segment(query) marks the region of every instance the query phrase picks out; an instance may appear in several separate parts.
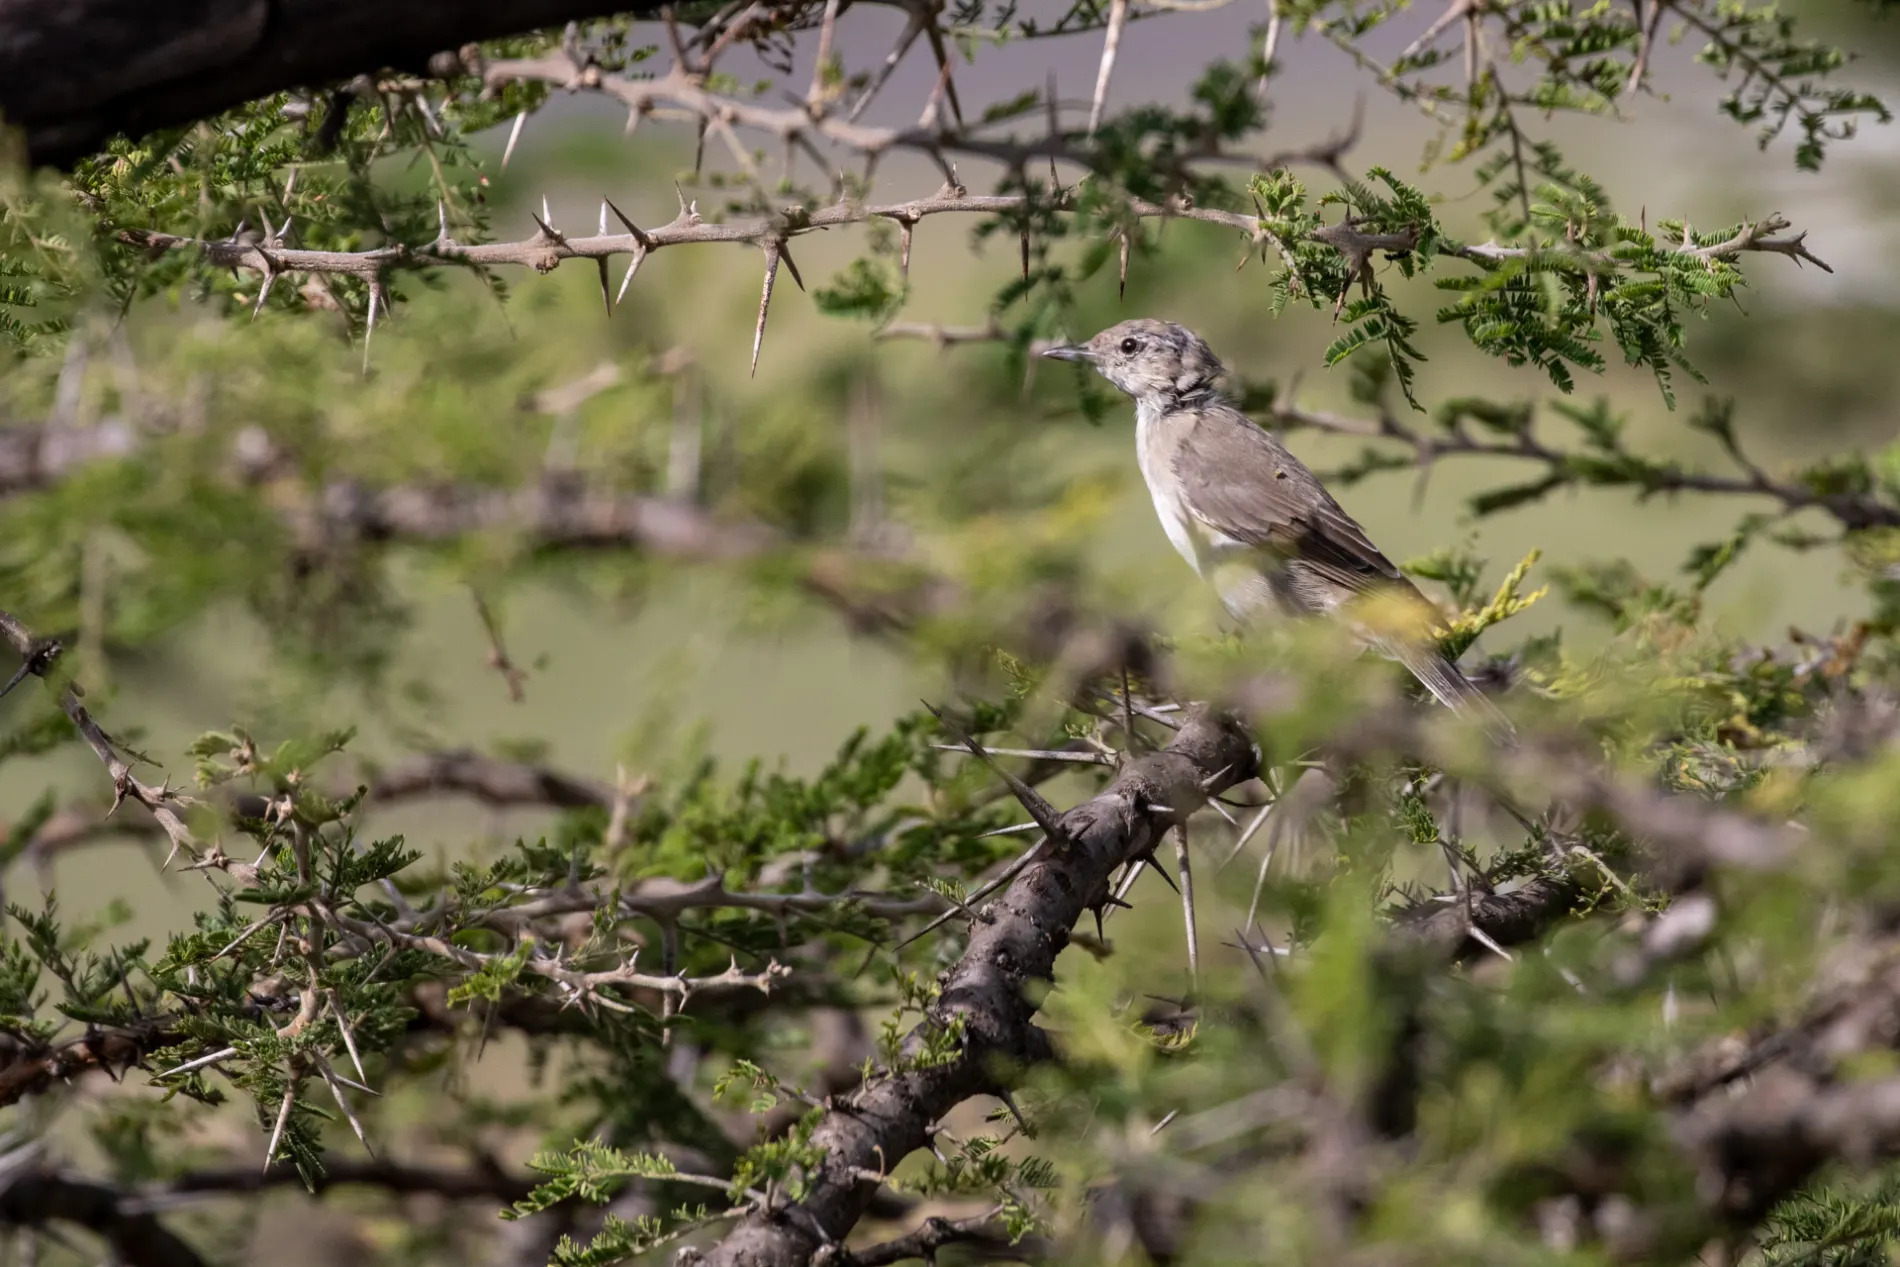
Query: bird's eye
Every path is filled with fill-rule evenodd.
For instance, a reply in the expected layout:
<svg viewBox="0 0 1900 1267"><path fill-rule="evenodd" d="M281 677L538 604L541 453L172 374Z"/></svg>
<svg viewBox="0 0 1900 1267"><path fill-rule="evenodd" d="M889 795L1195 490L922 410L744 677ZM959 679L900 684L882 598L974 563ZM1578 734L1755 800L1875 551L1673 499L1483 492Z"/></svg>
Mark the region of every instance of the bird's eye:
<svg viewBox="0 0 1900 1267"><path fill-rule="evenodd" d="M1140 344L1137 339L1131 337L1123 340L1120 345L1120 351L1125 355L1131 355L1138 351Z"/></svg>

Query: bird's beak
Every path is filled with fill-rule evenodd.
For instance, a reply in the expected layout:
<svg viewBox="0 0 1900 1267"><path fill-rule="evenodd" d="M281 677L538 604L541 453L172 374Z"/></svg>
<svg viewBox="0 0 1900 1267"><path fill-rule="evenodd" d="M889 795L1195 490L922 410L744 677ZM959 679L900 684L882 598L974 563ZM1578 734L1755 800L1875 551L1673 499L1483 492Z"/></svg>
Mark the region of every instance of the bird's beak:
<svg viewBox="0 0 1900 1267"><path fill-rule="evenodd" d="M1046 349L1040 354L1046 358L1089 363L1093 363L1096 358L1086 345L1078 344L1061 344Z"/></svg>

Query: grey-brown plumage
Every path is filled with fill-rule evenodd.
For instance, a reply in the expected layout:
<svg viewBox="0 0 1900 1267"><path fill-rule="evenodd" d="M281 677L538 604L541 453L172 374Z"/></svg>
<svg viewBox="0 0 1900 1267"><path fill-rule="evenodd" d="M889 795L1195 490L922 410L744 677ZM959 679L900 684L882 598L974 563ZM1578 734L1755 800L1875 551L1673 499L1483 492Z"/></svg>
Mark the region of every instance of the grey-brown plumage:
<svg viewBox="0 0 1900 1267"><path fill-rule="evenodd" d="M1202 339L1180 326L1146 318L1119 323L1084 343L1053 348L1044 355L1088 363L1137 403L1137 457L1164 529L1179 553L1215 588L1235 618L1252 618L1267 610L1288 614L1333 616L1353 600L1383 593L1414 601L1430 610L1426 599L1325 489L1315 475L1273 436L1237 410L1216 386L1223 367ZM1495 728L1509 725L1452 662L1427 643L1386 636L1371 639L1381 651L1402 662L1434 696L1458 712L1474 712Z"/></svg>

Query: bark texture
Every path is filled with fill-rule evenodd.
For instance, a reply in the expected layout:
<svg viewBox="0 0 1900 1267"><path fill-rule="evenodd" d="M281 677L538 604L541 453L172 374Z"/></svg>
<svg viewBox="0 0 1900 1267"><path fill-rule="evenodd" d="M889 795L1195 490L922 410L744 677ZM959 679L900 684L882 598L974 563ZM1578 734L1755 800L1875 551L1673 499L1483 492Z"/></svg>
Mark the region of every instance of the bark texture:
<svg viewBox="0 0 1900 1267"><path fill-rule="evenodd" d="M932 1028L961 1020L964 1036L952 1059L927 1067L879 1075L827 1113L812 1137L827 1158L804 1203L771 1213L749 1215L706 1259L717 1267L801 1267L852 1229L878 1185L874 1180L927 1142L931 1129L952 1107L973 1096L1004 1091L1014 1071L1047 1057L1047 1038L1035 1025L1027 987L1052 978L1055 961L1078 919L1105 896L1114 868L1153 849L1168 830L1200 806L1208 795L1253 776L1257 757L1250 738L1231 718L1202 712L1187 721L1167 748L1132 761L1104 792L1064 813L1059 821L1063 836L1021 874L974 927L964 955L945 977L936 1014L906 1040L908 1055L921 1051Z"/></svg>

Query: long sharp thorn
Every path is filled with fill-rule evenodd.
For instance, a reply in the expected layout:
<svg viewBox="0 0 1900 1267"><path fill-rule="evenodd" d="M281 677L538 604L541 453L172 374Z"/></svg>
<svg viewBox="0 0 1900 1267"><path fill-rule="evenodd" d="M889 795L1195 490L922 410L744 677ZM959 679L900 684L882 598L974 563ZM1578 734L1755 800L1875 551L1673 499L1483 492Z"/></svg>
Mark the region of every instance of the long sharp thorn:
<svg viewBox="0 0 1900 1267"><path fill-rule="evenodd" d="M781 243L779 250L782 261L802 293L806 290L799 270L790 252L788 243Z"/></svg>
<svg viewBox="0 0 1900 1267"><path fill-rule="evenodd" d="M1050 152L1048 156L1052 194L1060 192L1061 187L1055 154L1055 150L1060 144L1059 101L1055 75L1052 70L1047 77L1046 99L1049 130Z"/></svg>
<svg viewBox="0 0 1900 1267"><path fill-rule="evenodd" d="M1166 869L1154 861L1153 868L1156 875L1179 895L1180 889L1174 877L1170 875Z"/></svg>
<svg viewBox="0 0 1900 1267"><path fill-rule="evenodd" d="M1277 836L1270 834L1268 845L1257 873L1256 880L1251 898L1246 923L1250 928L1254 925L1261 896L1267 876L1278 842ZM1264 810L1261 817L1265 817Z"/></svg>
<svg viewBox="0 0 1900 1267"><path fill-rule="evenodd" d="M918 124L918 130L927 132L939 130L939 121L941 108L949 82L951 67L948 62L941 62L936 83L926 102Z"/></svg>
<svg viewBox="0 0 1900 1267"><path fill-rule="evenodd" d="M28 656L0 690L0 699L10 693L33 672L36 666L36 657Z"/></svg>
<svg viewBox="0 0 1900 1267"><path fill-rule="evenodd" d="M1010 834L1016 834L1029 830L1036 829L1039 825L1033 822L1020 824L979 833L978 839Z"/></svg>
<svg viewBox="0 0 1900 1267"><path fill-rule="evenodd" d="M760 303L752 348L751 365L751 374L755 376L771 299L780 260L780 245L775 240L765 247L766 263Z"/></svg>
<svg viewBox="0 0 1900 1267"><path fill-rule="evenodd" d="M959 128L963 127L964 121L952 73L952 65L940 29L932 21L927 28L927 35L944 84L944 94L951 108L952 117Z"/></svg>
<svg viewBox="0 0 1900 1267"><path fill-rule="evenodd" d="M598 226L598 235L604 237L607 232L607 217L608 211L604 197L599 211Z"/></svg>
<svg viewBox="0 0 1900 1267"><path fill-rule="evenodd" d="M265 268L264 273L264 284L257 288L257 304L251 308L251 319L256 322L258 313L264 312L264 300L270 299L270 288L277 279L277 268Z"/></svg>
<svg viewBox="0 0 1900 1267"><path fill-rule="evenodd" d="M1514 956L1480 927L1473 922L1467 929L1467 935L1508 962L1514 961Z"/></svg>
<svg viewBox="0 0 1900 1267"><path fill-rule="evenodd" d="M1119 257L1118 299L1124 299L1131 245L1131 231L1124 229L1120 238Z"/></svg>
<svg viewBox="0 0 1900 1267"><path fill-rule="evenodd" d="M1147 864L1146 859L1138 859L1128 864L1126 871L1117 886L1114 895L1117 905L1129 906L1125 899Z"/></svg>
<svg viewBox="0 0 1900 1267"><path fill-rule="evenodd" d="M706 120L702 119L698 123L693 171L696 178L702 172L706 138L709 126Z"/></svg>
<svg viewBox="0 0 1900 1267"><path fill-rule="evenodd" d="M370 285L363 358L363 373L368 374L370 366L370 353L382 289L380 279L372 281Z"/></svg>
<svg viewBox="0 0 1900 1267"><path fill-rule="evenodd" d="M1130 677L1126 662L1121 667L1123 716L1122 724L1130 756L1134 753L1138 744L1138 736L1133 724L1133 710Z"/></svg>
<svg viewBox="0 0 1900 1267"><path fill-rule="evenodd" d="M271 915L250 924L211 958L215 962L265 926L275 922L278 916Z"/></svg>
<svg viewBox="0 0 1900 1267"><path fill-rule="evenodd" d="M1049 838L1045 836L1039 838L1034 845L1010 863L1000 875L967 896L961 907L954 906L934 919L917 932L897 944L893 949L901 950L961 913L964 908L971 908L1010 881L1032 861L1036 858Z"/></svg>
<svg viewBox="0 0 1900 1267"><path fill-rule="evenodd" d="M293 1078L289 1083L267 1147L263 1170L267 1173L276 1154L279 1141L291 1115L294 1099L295 1082Z"/></svg>
<svg viewBox="0 0 1900 1267"><path fill-rule="evenodd" d="M996 1094L1019 1126L1026 1134L1029 1130L1028 1125L1020 1110L1009 1091L1005 1088L998 1088Z"/></svg>
<svg viewBox="0 0 1900 1267"><path fill-rule="evenodd" d="M913 11L896 45L876 73L847 116L848 122L855 122L874 97L882 88L903 57L922 30L924 25L917 13Z"/></svg>
<svg viewBox="0 0 1900 1267"><path fill-rule="evenodd" d="M1239 835L1233 848L1217 869L1217 873L1233 862L1266 819L1273 806L1273 802L1268 802Z"/></svg>
<svg viewBox="0 0 1900 1267"><path fill-rule="evenodd" d="M1088 135L1092 138L1098 129L1104 110L1107 91L1118 54L1119 46L1128 16L1129 7L1128 0L1112 0L1088 125Z"/></svg>
<svg viewBox="0 0 1900 1267"><path fill-rule="evenodd" d="M528 112L523 111L517 115L511 128L510 134L505 146L500 166L501 170L505 171L521 135Z"/></svg>
<svg viewBox="0 0 1900 1267"><path fill-rule="evenodd" d="M354 1040L352 1030L339 1000L333 993L331 1001L333 1013L337 1021L338 1027L358 1077L366 1081L367 1077Z"/></svg>
<svg viewBox="0 0 1900 1267"><path fill-rule="evenodd" d="M354 1111L347 1101L338 1077L331 1068L328 1062L319 1058L319 1069L335 1100L355 1134L366 1150L373 1156L374 1151L369 1142L363 1128Z"/></svg>
<svg viewBox="0 0 1900 1267"><path fill-rule="evenodd" d="M1175 828L1175 849L1186 931L1186 943L1192 989L1198 994L1199 976L1199 947L1194 904L1194 894L1186 825Z"/></svg>
<svg viewBox="0 0 1900 1267"><path fill-rule="evenodd" d="M630 284L634 276L647 254L647 250L643 248L635 251L632 255L629 266L615 299L615 304L622 302Z"/></svg>
<svg viewBox="0 0 1900 1267"><path fill-rule="evenodd" d="M1012 773L1003 768L987 750L972 737L966 734L936 707L925 701L925 706L947 731L988 767L1001 779L1042 829L1056 840L1066 839L1066 833L1060 822L1060 815L1053 805L1034 788Z"/></svg>
<svg viewBox="0 0 1900 1267"><path fill-rule="evenodd" d="M609 274L609 266L607 258L603 256L596 258L599 284L607 316L611 317L614 309L614 305Z"/></svg>
<svg viewBox="0 0 1900 1267"><path fill-rule="evenodd" d="M908 281L914 223L908 220L900 222L900 277L906 284Z"/></svg>
<svg viewBox="0 0 1900 1267"><path fill-rule="evenodd" d="M164 1079L218 1062L236 1054L237 1050L236 1046L229 1046L153 1075L155 1079Z"/></svg>
<svg viewBox="0 0 1900 1267"><path fill-rule="evenodd" d="M383 1096L381 1092L366 1084L351 1078L335 1070L332 1063L329 1067L331 1074L340 1085L379 1098Z"/></svg>
<svg viewBox="0 0 1900 1267"><path fill-rule="evenodd" d="M651 249L652 241L650 237L628 217L609 199L603 199L605 205L622 224L630 235L638 242L643 249Z"/></svg>
<svg viewBox="0 0 1900 1267"><path fill-rule="evenodd" d="M437 245L448 243L449 239L449 234L446 216L446 201L438 199L438 215L439 227Z"/></svg>

